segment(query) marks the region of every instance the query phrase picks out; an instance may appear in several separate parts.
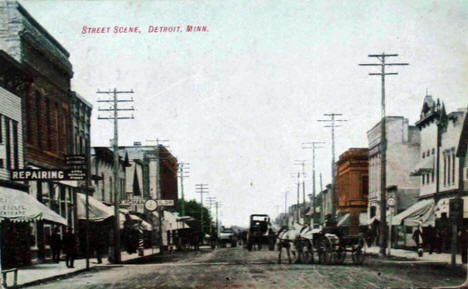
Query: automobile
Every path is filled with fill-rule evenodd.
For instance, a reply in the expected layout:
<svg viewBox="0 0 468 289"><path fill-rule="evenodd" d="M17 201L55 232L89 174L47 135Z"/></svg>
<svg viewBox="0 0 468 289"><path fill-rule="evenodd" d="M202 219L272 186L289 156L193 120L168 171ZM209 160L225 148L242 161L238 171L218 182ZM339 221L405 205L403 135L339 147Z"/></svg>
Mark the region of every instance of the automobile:
<svg viewBox="0 0 468 289"><path fill-rule="evenodd" d="M232 248L237 246L237 237L233 230L230 228L221 227L221 228L218 234L218 241L221 247L226 247L226 243L230 243Z"/></svg>

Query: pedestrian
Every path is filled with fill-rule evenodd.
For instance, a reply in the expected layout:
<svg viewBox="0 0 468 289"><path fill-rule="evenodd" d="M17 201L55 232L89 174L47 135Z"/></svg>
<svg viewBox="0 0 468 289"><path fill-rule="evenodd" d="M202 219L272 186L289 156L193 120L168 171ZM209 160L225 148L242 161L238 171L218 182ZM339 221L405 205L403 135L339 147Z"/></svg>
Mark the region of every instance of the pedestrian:
<svg viewBox="0 0 468 289"><path fill-rule="evenodd" d="M433 229L432 225L429 225L426 230L427 230L427 238L426 243L428 244L429 254L432 254L437 247L436 233L434 227Z"/></svg>
<svg viewBox="0 0 468 289"><path fill-rule="evenodd" d="M100 264L102 263L102 258L103 250L105 247L105 240L104 236L106 236L101 232L95 232L97 233L93 234L93 247L95 251L95 256L97 259L97 263Z"/></svg>
<svg viewBox="0 0 468 289"><path fill-rule="evenodd" d="M461 251L462 263L465 264L467 263L468 256L467 247L467 233L465 229L463 228L462 227L461 232L459 232L460 249Z"/></svg>
<svg viewBox="0 0 468 289"><path fill-rule="evenodd" d="M62 245L62 241L61 237L59 233L59 229L55 227L54 231L53 235L52 233L50 244L52 252L52 258L54 262L59 263L60 259L60 253Z"/></svg>
<svg viewBox="0 0 468 289"><path fill-rule="evenodd" d="M418 253L418 256L421 257L423 256L423 247L422 249L423 243L422 231L419 225L416 230L414 232L412 237L416 244Z"/></svg>
<svg viewBox="0 0 468 289"><path fill-rule="evenodd" d="M66 232L63 239L63 243L64 251L66 255L66 266L69 268L74 268L74 262L76 251L76 238L74 234L73 233L71 228L68 228L67 233Z"/></svg>

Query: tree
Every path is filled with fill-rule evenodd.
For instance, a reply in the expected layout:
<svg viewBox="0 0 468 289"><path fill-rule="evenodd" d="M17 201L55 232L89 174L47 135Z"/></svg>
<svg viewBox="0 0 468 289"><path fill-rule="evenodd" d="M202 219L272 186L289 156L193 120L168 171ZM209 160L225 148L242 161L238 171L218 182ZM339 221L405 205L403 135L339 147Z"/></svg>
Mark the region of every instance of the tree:
<svg viewBox="0 0 468 289"><path fill-rule="evenodd" d="M185 209L185 214L195 219L196 220L192 222L192 226L196 226L191 228L196 232L200 232L200 214L201 204L194 199L189 201L185 201L179 198L178 203L178 208L179 216L181 213L181 207L183 202ZM203 207L203 230L206 234L210 232L210 227L212 220L211 214L207 208Z"/></svg>

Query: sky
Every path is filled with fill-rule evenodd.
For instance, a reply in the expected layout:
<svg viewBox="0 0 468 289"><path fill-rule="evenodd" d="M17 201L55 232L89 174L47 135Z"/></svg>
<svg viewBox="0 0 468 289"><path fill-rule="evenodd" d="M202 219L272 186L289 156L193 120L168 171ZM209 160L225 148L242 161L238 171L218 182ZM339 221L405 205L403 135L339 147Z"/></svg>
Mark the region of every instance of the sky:
<svg viewBox="0 0 468 289"><path fill-rule="evenodd" d="M110 121L98 120L98 99L104 98L95 91L113 89L134 91L135 120L124 120L119 123L119 145L132 145L135 140L147 144L150 139L167 139L170 151L182 162L190 163L189 178L184 179L185 199L199 198L195 191L195 184L208 184L210 195L220 202L220 220L225 225L247 225L250 213L266 213L274 217L284 210L286 190L289 205L296 202L296 173L302 168L294 164L296 160L306 160L306 195L311 193L312 152L302 148L302 142L325 141L324 147L316 151L317 191L320 190L319 173L323 175L323 187L331 181L331 133L318 119L325 119L324 113L341 113L344 120L336 131L336 158L350 147L368 147L366 132L380 120L380 78L367 73L378 72L377 67L361 67L358 63L377 63L368 54L395 53L400 55L389 60L393 62L408 62L409 66L390 67L387 71L400 73L386 78L386 114L407 117L412 125L417 121L426 91L446 103L447 112L468 106L468 1L295 1L249 1L245 0L229 1L41 1L23 0L21 5L69 51L74 73L71 88L93 104L92 146L109 145L114 130ZM182 32L164 33L148 33L149 26L181 26ZM142 33L120 34L112 33L114 26L138 26ZM82 34L83 27L110 27L110 33ZM184 32L187 25L207 26L207 32Z"/></svg>

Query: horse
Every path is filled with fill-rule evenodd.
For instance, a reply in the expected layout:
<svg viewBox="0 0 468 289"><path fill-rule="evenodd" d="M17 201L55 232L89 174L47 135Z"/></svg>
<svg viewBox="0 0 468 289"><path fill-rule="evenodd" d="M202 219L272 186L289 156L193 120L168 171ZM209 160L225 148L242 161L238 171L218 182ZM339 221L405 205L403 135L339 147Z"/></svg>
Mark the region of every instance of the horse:
<svg viewBox="0 0 468 289"><path fill-rule="evenodd" d="M281 229L278 233L277 237L278 251L279 249L278 263L282 263L281 262L282 249L285 248L288 256L289 263L291 263L290 253L290 249L292 246L292 253L296 259L295 263L300 263L308 260L309 263L313 263L313 234L316 233L317 229L313 229L309 226L298 223L293 223L290 229Z"/></svg>

